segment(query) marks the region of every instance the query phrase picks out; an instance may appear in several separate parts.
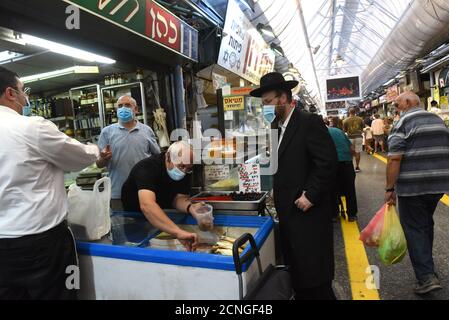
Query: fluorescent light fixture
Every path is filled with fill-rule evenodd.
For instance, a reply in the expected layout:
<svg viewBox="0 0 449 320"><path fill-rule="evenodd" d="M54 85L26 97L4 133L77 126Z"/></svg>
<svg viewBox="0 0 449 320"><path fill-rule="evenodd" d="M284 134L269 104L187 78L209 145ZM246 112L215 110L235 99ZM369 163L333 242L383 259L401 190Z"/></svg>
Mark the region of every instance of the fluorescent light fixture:
<svg viewBox="0 0 449 320"><path fill-rule="evenodd" d="M72 74L98 74L99 70L98 66L75 66L67 68L64 69L56 70L44 73L28 76L22 77L21 80L25 83L29 83L48 79Z"/></svg>
<svg viewBox="0 0 449 320"><path fill-rule="evenodd" d="M384 86L389 86L391 84L395 81L395 78L392 79L387 82L382 85Z"/></svg>
<svg viewBox="0 0 449 320"><path fill-rule="evenodd" d="M273 31L271 27L269 26L265 26L264 24L260 23L256 27L258 31L264 34L269 37L275 38L276 36Z"/></svg>
<svg viewBox="0 0 449 320"><path fill-rule="evenodd" d="M285 55L282 48L279 46L273 43L272 42L270 46L271 48L277 55L281 56L285 56Z"/></svg>
<svg viewBox="0 0 449 320"><path fill-rule="evenodd" d="M10 51L1 51L0 54L0 63L11 60L12 59L17 58L22 56L24 55L16 52Z"/></svg>
<svg viewBox="0 0 449 320"><path fill-rule="evenodd" d="M56 53L68 56L87 61L108 64L112 64L116 62L115 60L102 56L86 51L65 45L61 44L51 41L29 35L23 34L21 40L28 44L44 48Z"/></svg>

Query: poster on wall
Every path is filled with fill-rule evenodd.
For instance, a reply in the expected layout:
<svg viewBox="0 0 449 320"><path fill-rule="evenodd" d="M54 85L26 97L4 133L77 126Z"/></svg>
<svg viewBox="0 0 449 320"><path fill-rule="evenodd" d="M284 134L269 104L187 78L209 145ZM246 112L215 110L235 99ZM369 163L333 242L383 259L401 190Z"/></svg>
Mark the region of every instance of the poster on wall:
<svg viewBox="0 0 449 320"><path fill-rule="evenodd" d="M340 76L326 79L326 101L331 102L335 101L350 100L354 100L361 99L361 87L360 76L356 75L349 75L344 77Z"/></svg>
<svg viewBox="0 0 449 320"><path fill-rule="evenodd" d="M275 60L275 55L263 38L241 10L238 4L234 0L230 0L228 5L222 40L217 64L247 80L256 85L259 85L262 76L274 70Z"/></svg>

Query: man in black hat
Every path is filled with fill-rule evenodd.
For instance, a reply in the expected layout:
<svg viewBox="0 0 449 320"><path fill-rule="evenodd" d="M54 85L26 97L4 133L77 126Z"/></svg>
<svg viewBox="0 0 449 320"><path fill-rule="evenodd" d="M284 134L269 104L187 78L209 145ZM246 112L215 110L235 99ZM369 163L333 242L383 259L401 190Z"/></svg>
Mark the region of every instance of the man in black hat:
<svg viewBox="0 0 449 320"><path fill-rule="evenodd" d="M293 284L297 299L312 299L317 300L336 299L331 285L334 276L333 230L331 200L332 194L331 187L336 176L337 156L335 147L322 118L318 115L301 111L292 104L292 89L298 85L298 81L286 81L280 73L273 72L261 77L261 87L249 93L253 96L262 98L264 105L264 112L267 116L267 110L274 109L280 132L278 151L278 170L274 177L274 200L279 219L282 250L286 263L292 267Z"/></svg>

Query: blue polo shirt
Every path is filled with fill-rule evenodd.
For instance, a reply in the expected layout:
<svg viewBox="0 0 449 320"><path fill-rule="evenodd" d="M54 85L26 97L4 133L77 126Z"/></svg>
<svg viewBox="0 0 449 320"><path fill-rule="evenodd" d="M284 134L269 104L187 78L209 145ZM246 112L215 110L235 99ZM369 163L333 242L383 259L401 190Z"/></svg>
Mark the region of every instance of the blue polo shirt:
<svg viewBox="0 0 449 320"><path fill-rule="evenodd" d="M156 137L153 131L150 127L139 122L138 121L136 127L129 131L120 124L113 124L104 128L101 132L98 145L101 151L109 144L112 152L112 159L108 162L107 167L112 184L112 190L111 199L121 199L121 192L122 186L128 177L133 167L140 161L153 155L160 153L160 149L157 143Z"/></svg>
<svg viewBox="0 0 449 320"><path fill-rule="evenodd" d="M352 161L352 157L350 148L351 144L350 140L349 139L345 133L341 130L337 128L329 127L328 129L336 148L339 162L345 162Z"/></svg>

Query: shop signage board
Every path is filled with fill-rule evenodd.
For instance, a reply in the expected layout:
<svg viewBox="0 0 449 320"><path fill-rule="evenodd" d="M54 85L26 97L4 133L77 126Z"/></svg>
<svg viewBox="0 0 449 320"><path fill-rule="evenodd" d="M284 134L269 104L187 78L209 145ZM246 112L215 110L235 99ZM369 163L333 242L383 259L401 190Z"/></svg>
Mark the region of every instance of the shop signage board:
<svg viewBox="0 0 449 320"><path fill-rule="evenodd" d="M275 55L263 38L241 10L235 0L229 0L228 5L220 50L217 64L258 86L262 76L274 70L275 60Z"/></svg>
<svg viewBox="0 0 449 320"><path fill-rule="evenodd" d="M361 93L361 81L359 75L344 75L346 76L338 75L340 76L332 77L326 79L326 101L329 102L349 100L358 100L362 98Z"/></svg>
<svg viewBox="0 0 449 320"><path fill-rule="evenodd" d="M61 0L67 3L77 6L87 12L156 43L166 48L176 52L194 61L198 61L198 31L193 28L153 0Z"/></svg>
<svg viewBox="0 0 449 320"><path fill-rule="evenodd" d="M394 102L399 95L398 85L394 85L390 87L386 90L386 98L387 103L389 103Z"/></svg>
<svg viewBox="0 0 449 320"><path fill-rule="evenodd" d="M244 110L244 105L245 107L244 101L245 103L244 96L226 96L228 97L224 97L223 100L224 111L233 111Z"/></svg>
<svg viewBox="0 0 449 320"><path fill-rule="evenodd" d="M239 182L239 192L260 192L261 190L260 168L260 164L241 164L238 166Z"/></svg>

